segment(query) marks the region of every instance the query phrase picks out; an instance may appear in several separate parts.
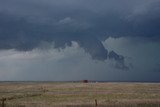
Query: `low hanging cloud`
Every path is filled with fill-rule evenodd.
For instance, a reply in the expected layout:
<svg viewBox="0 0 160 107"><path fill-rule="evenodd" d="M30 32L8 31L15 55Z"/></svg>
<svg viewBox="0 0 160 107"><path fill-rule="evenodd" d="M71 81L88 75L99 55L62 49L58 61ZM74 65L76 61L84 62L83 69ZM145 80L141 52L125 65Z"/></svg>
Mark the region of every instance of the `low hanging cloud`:
<svg viewBox="0 0 160 107"><path fill-rule="evenodd" d="M35 50L25 52L21 51L11 50L7 50L1 51L0 58L1 68L1 72L0 79L3 80L42 80L40 79L47 80L53 80L57 81L70 80L79 80L86 79L95 80L95 78L101 80L101 78L106 71L106 68L110 71L115 69L114 66L111 66L112 62L104 61L106 62L98 61L93 61L90 55L86 53L84 49L79 46L77 42L72 42L71 46L67 46L63 49L58 50L53 48L49 48L44 50L40 49L33 49Z"/></svg>
<svg viewBox="0 0 160 107"><path fill-rule="evenodd" d="M119 1L119 0L112 1L104 0L98 1L100 0L59 0L61 1L54 0L50 1L50 0L7 0L3 1L0 1L0 50L10 50L14 49L21 52L31 52L36 49L42 49L50 47L57 49L64 49L67 47L65 46L72 47L72 41L76 41L81 48L95 60L104 61L108 59L116 61L115 68L123 70L129 70L130 66L125 64L125 55L112 49L108 50L103 43L107 39L110 37L115 38L128 37L141 39L146 38L151 41L155 41L159 40L160 30L159 31L160 25L160 0L136 0L132 1L124 0Z"/></svg>
<svg viewBox="0 0 160 107"><path fill-rule="evenodd" d="M46 80L55 81L78 80L89 79L87 80L112 81L159 81L160 69L159 65L160 63L160 55L159 57L160 51L160 42L143 41L137 41L137 44L134 43L132 38L128 37L115 38L109 37L103 44L109 51L114 50L115 52L123 54L125 58L125 65L132 67L129 71L125 71L121 69L118 69L114 66L118 63L114 59L112 60L101 61L97 60L93 60L90 54L86 53L84 49L79 46L77 42L72 42L71 45L59 50L47 46L51 46L46 44L45 42L42 46L46 48L41 49L36 48L31 51L17 51L13 49L9 50L1 50L0 53L0 80Z"/></svg>

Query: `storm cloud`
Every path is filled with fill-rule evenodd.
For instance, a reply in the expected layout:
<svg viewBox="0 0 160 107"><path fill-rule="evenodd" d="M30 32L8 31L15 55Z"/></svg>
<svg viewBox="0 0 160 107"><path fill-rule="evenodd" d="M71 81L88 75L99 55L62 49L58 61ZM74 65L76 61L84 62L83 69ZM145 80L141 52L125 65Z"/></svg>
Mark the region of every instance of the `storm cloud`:
<svg viewBox="0 0 160 107"><path fill-rule="evenodd" d="M145 43L139 40L136 45L133 41L133 38L125 38L123 37L119 38L115 38L109 37L103 44L109 51L114 50L115 52L123 54L125 58L125 65L132 67L128 72L122 69L118 69L114 66L117 65L117 61L113 61L115 59L102 61L93 60L89 54L75 42L72 42L72 45L67 47L63 49L58 50L54 48L48 50L36 49L29 51L23 52L25 51L7 50L0 51L0 80L12 80L16 81L23 80L21 81L32 80L36 81L38 80L43 81L41 80L50 81L70 81L88 79L88 80L105 81L160 81L159 77L160 73L159 71L160 69L159 64L160 66L160 42L153 42L145 41Z"/></svg>
<svg viewBox="0 0 160 107"><path fill-rule="evenodd" d="M127 37L134 38L144 38L155 42L160 40L160 1L158 0L136 0L132 1L124 0L118 1L120 0L86 0L46 0L0 0L0 50L10 50L14 49L20 52L28 52L33 50L38 49L54 48L58 50L64 49L69 46L71 47L73 41L77 43L87 53L95 60L102 61L106 61L107 59L116 61L115 68L125 70L129 70L131 67L131 65L125 65L126 56L120 53L115 50L109 49L102 43L110 37L115 38ZM137 44L136 40L134 43Z"/></svg>
<svg viewBox="0 0 160 107"><path fill-rule="evenodd" d="M95 58L100 59L107 59L107 51L100 42L104 40L110 36L116 37L125 36L144 36L151 37L158 36L160 33L159 26L160 28L160 22L159 20L160 16L159 12L160 8L160 1L147 1L147 3L142 0L133 2L131 2L124 0L120 2L116 0L112 1L102 0L101 2L97 1L87 0L89 1L79 0L62 0L58 1L54 0L53 1L45 0L27 0L29 1L21 0L7 0L5 1L1 1L0 5L0 31L1 49L7 49L11 48L19 50L30 50L36 47L43 41L51 42L54 41L55 43L55 47L63 47L67 44L69 45L73 41L77 41L88 52ZM126 7L122 6L126 4Z"/></svg>

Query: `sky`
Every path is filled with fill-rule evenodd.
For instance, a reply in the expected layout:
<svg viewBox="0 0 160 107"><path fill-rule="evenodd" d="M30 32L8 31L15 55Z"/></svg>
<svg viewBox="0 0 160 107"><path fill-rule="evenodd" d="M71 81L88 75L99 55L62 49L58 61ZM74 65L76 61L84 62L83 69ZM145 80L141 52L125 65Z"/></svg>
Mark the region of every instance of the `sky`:
<svg viewBox="0 0 160 107"><path fill-rule="evenodd" d="M86 80L103 81L143 81L160 82L160 5L160 0L92 0L0 0L0 81L74 81L88 79Z"/></svg>

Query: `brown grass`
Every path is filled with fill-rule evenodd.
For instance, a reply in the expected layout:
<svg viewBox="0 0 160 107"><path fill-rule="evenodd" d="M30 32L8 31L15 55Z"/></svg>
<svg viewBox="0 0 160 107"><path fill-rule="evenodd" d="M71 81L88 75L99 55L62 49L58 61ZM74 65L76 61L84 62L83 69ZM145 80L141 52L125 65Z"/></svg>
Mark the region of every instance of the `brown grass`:
<svg viewBox="0 0 160 107"><path fill-rule="evenodd" d="M95 106L95 99L99 100L98 101L98 106L101 107L109 106L114 107L124 106L129 107L160 107L160 83L122 83L124 82L118 83L113 83L109 82L103 83L84 83L76 82L78 83L66 82L0 82L0 98L4 97L7 98L6 105L12 107L53 107L57 106L64 107L91 107Z"/></svg>

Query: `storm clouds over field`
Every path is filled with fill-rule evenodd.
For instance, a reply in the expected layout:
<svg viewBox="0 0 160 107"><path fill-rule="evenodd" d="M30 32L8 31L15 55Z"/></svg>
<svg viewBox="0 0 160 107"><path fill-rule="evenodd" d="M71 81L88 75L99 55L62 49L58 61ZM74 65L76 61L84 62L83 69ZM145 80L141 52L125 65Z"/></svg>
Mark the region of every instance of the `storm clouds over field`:
<svg viewBox="0 0 160 107"><path fill-rule="evenodd" d="M97 80L111 80L132 81L160 81L159 77L160 75L160 0L115 0L0 0L0 80L80 80L84 79Z"/></svg>

